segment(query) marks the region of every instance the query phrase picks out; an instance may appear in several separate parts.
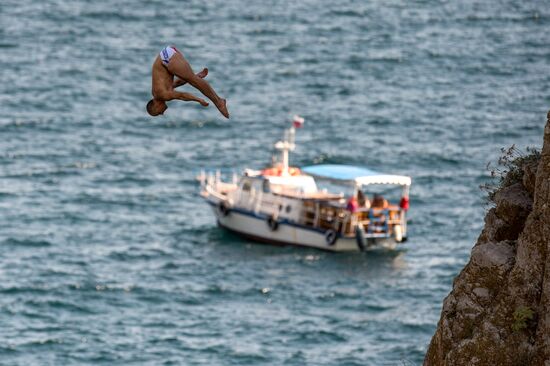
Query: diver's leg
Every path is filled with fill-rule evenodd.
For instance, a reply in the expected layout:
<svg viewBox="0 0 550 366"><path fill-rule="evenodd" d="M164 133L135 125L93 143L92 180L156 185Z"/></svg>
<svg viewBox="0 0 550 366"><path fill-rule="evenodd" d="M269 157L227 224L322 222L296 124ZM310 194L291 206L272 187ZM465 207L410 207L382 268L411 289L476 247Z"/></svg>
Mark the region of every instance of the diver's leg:
<svg viewBox="0 0 550 366"><path fill-rule="evenodd" d="M184 85L188 82L184 80L177 77L175 81L173 83L173 88L176 88ZM205 68L198 73L195 75L201 78L205 78L206 77L208 73L208 69L206 68Z"/></svg>
<svg viewBox="0 0 550 366"><path fill-rule="evenodd" d="M229 118L225 99L219 97L207 81L195 75L190 65L180 53L176 53L171 57L169 62L166 66L169 72L186 81L211 100L221 113L227 118Z"/></svg>

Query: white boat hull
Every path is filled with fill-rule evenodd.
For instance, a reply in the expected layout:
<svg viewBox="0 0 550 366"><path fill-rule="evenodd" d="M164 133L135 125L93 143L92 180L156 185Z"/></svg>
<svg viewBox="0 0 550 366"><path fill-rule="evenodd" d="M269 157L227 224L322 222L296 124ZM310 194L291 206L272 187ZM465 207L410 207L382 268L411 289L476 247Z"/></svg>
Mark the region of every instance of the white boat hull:
<svg viewBox="0 0 550 366"><path fill-rule="evenodd" d="M355 237L347 237L337 234L335 240L327 240L327 233L317 229L300 226L294 223L286 221L282 221L277 224L275 230L268 222L268 217L264 217L251 212L239 209L231 209L224 213L220 212L217 205L212 202L209 202L220 226L231 231L256 241L279 245L292 245L308 247L324 250L338 252L356 252L361 250ZM385 248L390 249L394 249L397 244L392 238L376 238L368 241L366 250Z"/></svg>

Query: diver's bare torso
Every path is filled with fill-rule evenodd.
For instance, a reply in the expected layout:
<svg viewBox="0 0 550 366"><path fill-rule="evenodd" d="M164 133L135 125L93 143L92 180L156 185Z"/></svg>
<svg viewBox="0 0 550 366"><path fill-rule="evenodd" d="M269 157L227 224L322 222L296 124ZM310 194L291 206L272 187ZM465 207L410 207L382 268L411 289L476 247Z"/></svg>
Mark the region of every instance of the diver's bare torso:
<svg viewBox="0 0 550 366"><path fill-rule="evenodd" d="M173 85L174 79L174 75L170 73L167 69L163 64L159 56L157 56L153 64L152 71L152 94L154 98L158 100L167 101L173 99L172 95L171 95L174 90Z"/></svg>

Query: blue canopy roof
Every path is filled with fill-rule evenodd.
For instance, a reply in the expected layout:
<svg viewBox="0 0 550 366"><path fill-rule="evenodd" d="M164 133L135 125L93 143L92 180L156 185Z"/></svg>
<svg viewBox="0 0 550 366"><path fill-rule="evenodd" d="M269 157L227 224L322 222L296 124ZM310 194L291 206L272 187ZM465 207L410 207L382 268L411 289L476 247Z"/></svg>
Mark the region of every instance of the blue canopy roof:
<svg viewBox="0 0 550 366"><path fill-rule="evenodd" d="M367 176L380 175L380 173L374 171L369 169L355 166L347 165L323 164L325 165L317 165L307 166L300 169L309 174L322 177L339 180L354 180L358 177Z"/></svg>
<svg viewBox="0 0 550 366"><path fill-rule="evenodd" d="M379 184L384 184L411 185L411 178L406 176L392 175L384 174L362 167L347 165L325 164L302 167L301 170L304 172L313 176L338 181L351 181L358 185Z"/></svg>

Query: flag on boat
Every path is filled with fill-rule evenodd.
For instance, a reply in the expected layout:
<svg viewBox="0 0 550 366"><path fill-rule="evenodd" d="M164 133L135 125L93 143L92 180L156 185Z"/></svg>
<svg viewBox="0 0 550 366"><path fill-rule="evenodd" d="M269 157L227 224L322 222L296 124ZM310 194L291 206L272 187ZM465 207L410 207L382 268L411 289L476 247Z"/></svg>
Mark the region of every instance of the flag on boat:
<svg viewBox="0 0 550 366"><path fill-rule="evenodd" d="M304 122L305 122L304 118L301 117L297 115L294 115L293 120L293 127L295 128L299 128L303 127Z"/></svg>

